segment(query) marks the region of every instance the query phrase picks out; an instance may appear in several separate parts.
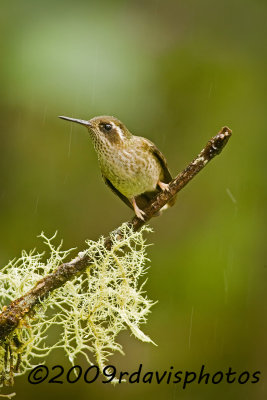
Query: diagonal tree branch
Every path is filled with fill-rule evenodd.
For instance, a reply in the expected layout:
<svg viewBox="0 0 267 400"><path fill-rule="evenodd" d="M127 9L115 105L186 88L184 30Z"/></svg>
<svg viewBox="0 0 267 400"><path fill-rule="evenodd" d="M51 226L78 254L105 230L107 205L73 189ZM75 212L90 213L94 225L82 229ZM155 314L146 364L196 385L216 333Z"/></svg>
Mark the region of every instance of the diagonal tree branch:
<svg viewBox="0 0 267 400"><path fill-rule="evenodd" d="M23 319L25 315L29 314L40 301L49 295L49 293L61 286L81 272L93 262L88 255L84 254L75 258L70 262L62 264L52 273L46 276L42 279L29 291L21 297L13 301L7 306L3 307L2 313L0 315L0 343L4 341L11 332L17 327ZM144 210L145 214L145 220L143 221L135 216L128 224L132 227L134 231L138 230L158 212L173 196L186 186L187 183L197 174L201 171L208 162L221 152L228 141L232 132L228 127L224 127L217 135L210 139L204 148L194 160L180 173L169 184L169 190L159 193ZM109 235L104 242L107 249L111 248L112 242ZM115 234L120 235L120 231L118 229Z"/></svg>

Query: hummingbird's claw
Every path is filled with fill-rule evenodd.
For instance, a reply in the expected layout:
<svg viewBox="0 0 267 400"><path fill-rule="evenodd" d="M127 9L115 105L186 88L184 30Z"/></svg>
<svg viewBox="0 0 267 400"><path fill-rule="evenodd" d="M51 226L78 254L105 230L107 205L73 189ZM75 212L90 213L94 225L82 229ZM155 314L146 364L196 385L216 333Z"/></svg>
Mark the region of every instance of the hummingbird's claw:
<svg viewBox="0 0 267 400"><path fill-rule="evenodd" d="M144 214L145 216L145 212L140 209L138 209L138 212L136 209L135 213L138 218L144 221L145 220L143 216Z"/></svg>
<svg viewBox="0 0 267 400"><path fill-rule="evenodd" d="M162 191L170 191L169 186L169 184L159 181L158 184L158 185Z"/></svg>
<svg viewBox="0 0 267 400"><path fill-rule="evenodd" d="M133 206L136 216L140 219L144 221L145 212L138 207L134 198L133 197L132 202Z"/></svg>

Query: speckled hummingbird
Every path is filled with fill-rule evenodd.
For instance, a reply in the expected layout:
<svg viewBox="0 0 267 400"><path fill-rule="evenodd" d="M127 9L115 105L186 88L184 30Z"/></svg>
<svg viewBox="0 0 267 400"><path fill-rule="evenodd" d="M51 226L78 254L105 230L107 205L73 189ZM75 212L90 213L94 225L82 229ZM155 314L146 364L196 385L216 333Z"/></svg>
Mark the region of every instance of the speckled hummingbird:
<svg viewBox="0 0 267 400"><path fill-rule="evenodd" d="M100 116L87 120L76 119L63 116L59 116L59 118L81 124L88 128L91 137L97 154L103 178L105 182L116 195L134 211L137 217L143 220L145 214L143 210L152 198L160 189L164 191L168 189L168 184L172 179L165 157L153 143L145 138L133 135L121 121L114 117L110 116ZM163 209L172 206L177 198L173 197L170 201Z"/></svg>

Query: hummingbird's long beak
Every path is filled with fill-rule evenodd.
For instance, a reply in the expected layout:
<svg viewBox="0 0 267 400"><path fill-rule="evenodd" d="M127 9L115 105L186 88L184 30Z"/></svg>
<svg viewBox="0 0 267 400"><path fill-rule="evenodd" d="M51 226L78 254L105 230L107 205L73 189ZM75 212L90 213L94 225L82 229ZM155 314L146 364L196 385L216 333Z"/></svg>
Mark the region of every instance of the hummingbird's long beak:
<svg viewBox="0 0 267 400"><path fill-rule="evenodd" d="M64 116L59 116L59 118L73 122L78 123L85 126L91 127L93 125L89 122L91 121L89 121L78 119L72 118Z"/></svg>

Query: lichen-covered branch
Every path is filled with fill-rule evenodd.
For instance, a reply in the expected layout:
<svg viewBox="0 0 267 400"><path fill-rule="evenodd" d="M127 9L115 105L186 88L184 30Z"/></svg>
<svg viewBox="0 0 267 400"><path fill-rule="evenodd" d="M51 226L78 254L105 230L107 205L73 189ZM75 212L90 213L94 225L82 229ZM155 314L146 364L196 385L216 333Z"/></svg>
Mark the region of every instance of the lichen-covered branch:
<svg viewBox="0 0 267 400"><path fill-rule="evenodd" d="M9 305L4 307L0 316L0 343L3 343L10 333L22 323L25 316L30 314L34 307L38 304L54 290L64 285L67 281L71 280L85 270L93 261L87 253L78 256L70 262L61 264L54 272L46 276L38 282L34 287L21 297L12 301ZM160 192L151 202L145 210L145 217L143 221L135 217L127 223L134 231L138 230L157 213L160 209L188 183L196 174L200 172L209 161L221 152L231 135L231 130L225 126L219 133L210 140L196 158L180 173L169 183L169 191ZM111 235L105 239L105 247L110 250L112 243ZM120 231L115 231L118 239L120 236Z"/></svg>

